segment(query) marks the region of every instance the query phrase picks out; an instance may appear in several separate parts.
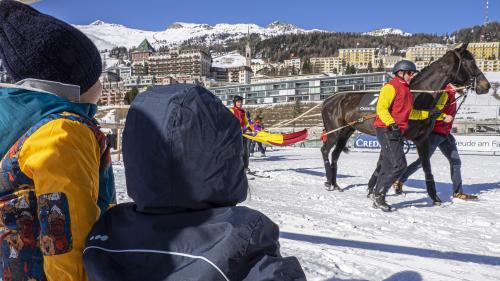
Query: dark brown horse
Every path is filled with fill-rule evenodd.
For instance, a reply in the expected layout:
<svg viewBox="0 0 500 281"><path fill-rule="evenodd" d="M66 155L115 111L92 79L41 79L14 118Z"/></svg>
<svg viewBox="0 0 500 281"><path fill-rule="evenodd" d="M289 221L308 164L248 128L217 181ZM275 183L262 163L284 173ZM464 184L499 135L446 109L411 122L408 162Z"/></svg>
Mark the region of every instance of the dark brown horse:
<svg viewBox="0 0 500 281"><path fill-rule="evenodd" d="M471 86L477 94L486 94L489 90L490 84L478 67L473 56L467 49L467 43L458 48L449 51L442 57L425 68L412 80L410 87L414 95L414 108L421 110L433 110L442 92L436 90L442 90L449 83L459 86ZM325 100L322 110L322 115L324 126L327 132L346 125L369 114L374 114L374 110L362 111L362 102L370 91L353 92L339 93ZM329 135L321 150L325 167L327 180L324 185L334 190L341 190L336 181L337 173L337 161L347 142L355 130L375 136L374 119L369 119L367 121L346 127ZM439 199L436 194L435 184L431 170L428 137L432 130L435 119L426 119L416 121L410 120L408 129L403 133L405 138L414 142L424 170L428 195L437 203ZM369 183L369 188L373 188L376 172ZM331 164L328 156L329 152L335 146L331 154ZM428 92L418 92L414 90L424 90Z"/></svg>

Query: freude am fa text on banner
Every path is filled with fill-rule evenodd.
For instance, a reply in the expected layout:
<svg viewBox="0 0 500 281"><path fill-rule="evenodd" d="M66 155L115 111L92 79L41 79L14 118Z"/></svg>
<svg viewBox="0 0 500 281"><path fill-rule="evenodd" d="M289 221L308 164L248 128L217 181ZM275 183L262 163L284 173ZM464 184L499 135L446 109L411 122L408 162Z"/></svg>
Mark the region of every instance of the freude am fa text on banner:
<svg viewBox="0 0 500 281"><path fill-rule="evenodd" d="M500 135L484 136L472 136L454 135L457 143L457 147L459 151L491 152L500 152ZM355 137L353 144L354 148L367 149L374 149L379 150L380 146L376 137L374 136L364 134L360 134ZM414 147L412 144L412 148Z"/></svg>

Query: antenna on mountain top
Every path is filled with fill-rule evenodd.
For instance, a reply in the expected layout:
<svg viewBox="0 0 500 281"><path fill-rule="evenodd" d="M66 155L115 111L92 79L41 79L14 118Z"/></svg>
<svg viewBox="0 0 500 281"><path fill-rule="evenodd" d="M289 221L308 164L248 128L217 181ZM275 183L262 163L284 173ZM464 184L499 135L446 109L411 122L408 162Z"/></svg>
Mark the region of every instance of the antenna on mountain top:
<svg viewBox="0 0 500 281"><path fill-rule="evenodd" d="M489 0L485 0L485 4L484 19L483 25L480 37L480 41L482 42L487 41L488 38L485 38L489 36L487 36L486 27L489 22L489 14L488 16L489 10Z"/></svg>
<svg viewBox="0 0 500 281"><path fill-rule="evenodd" d="M489 22L489 18L488 14L489 10L489 0L485 0L485 10L484 25L486 26Z"/></svg>

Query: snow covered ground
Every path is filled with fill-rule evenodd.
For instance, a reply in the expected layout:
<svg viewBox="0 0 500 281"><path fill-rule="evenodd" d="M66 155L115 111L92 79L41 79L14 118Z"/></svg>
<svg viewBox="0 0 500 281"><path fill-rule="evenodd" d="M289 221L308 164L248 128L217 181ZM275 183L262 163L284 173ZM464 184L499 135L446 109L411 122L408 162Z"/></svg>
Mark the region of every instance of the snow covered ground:
<svg viewBox="0 0 500 281"><path fill-rule="evenodd" d="M282 251L283 255L293 255L298 257L306 273L308 280L403 280L407 281L430 280L500 280L500 177L498 172L500 157L489 155L462 155L464 188L465 192L479 194L480 200L475 202L452 200L448 162L439 152L432 159L433 169L440 197L445 203L440 207L433 207L426 194L423 174L420 170L407 184L404 195L396 196L391 193L386 200L398 210L389 214L371 208L371 201L366 198L366 184L376 163L378 153L352 152L341 156L339 164L339 184L344 188L344 192L330 192L323 189L324 171L319 149L303 148L283 148L275 151L268 151L268 157L251 159L250 168L271 178L257 177L250 181L250 193L244 205L257 209L271 218L280 226ZM126 191L122 163L116 162L115 168L119 202L129 201ZM415 159L416 154L408 154L408 161Z"/></svg>

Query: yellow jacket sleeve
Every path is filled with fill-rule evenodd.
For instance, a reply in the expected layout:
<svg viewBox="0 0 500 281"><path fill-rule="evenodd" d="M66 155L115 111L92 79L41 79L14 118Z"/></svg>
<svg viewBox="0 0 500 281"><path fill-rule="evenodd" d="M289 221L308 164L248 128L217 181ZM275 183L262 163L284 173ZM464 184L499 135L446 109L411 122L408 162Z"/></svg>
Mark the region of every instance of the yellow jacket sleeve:
<svg viewBox="0 0 500 281"><path fill-rule="evenodd" d="M388 126L394 123L395 123L395 121L391 115L389 111L389 109L392 104L394 100L396 95L396 91L394 87L389 84L385 84L387 85L384 85L380 92L380 94L377 103L376 109L376 113L379 117L384 123L384 124Z"/></svg>
<svg viewBox="0 0 500 281"><path fill-rule="evenodd" d="M420 110L412 109L409 119L412 120L423 120L429 118L429 114L430 112L426 110ZM441 95L435 107L435 109L439 110L443 109L446 103L448 98L447 94L441 94ZM436 119L439 120L443 120L446 115L443 113Z"/></svg>
<svg viewBox="0 0 500 281"><path fill-rule="evenodd" d="M445 107L448 100L448 94L445 92L443 92L440 97L436 105L436 108L439 110L441 110ZM443 113L436 119L439 120L443 120L446 115L447 114Z"/></svg>
<svg viewBox="0 0 500 281"><path fill-rule="evenodd" d="M75 121L64 119L56 119L42 126L25 141L19 156L19 163L22 171L33 180L38 203L38 217L40 225L40 243L42 252L44 256L44 271L48 279L61 281L72 280L87 280L82 257L85 240L91 228L101 214L97 204L99 185L99 168L100 150L95 136L91 130L83 124Z"/></svg>
<svg viewBox="0 0 500 281"><path fill-rule="evenodd" d="M429 116L429 111L425 110L420 110L412 109L412 110L409 117L410 120L423 120L428 118Z"/></svg>
<svg viewBox="0 0 500 281"><path fill-rule="evenodd" d="M246 128L250 128L253 129L250 127L249 118L248 120L246 113L244 116L244 123Z"/></svg>

